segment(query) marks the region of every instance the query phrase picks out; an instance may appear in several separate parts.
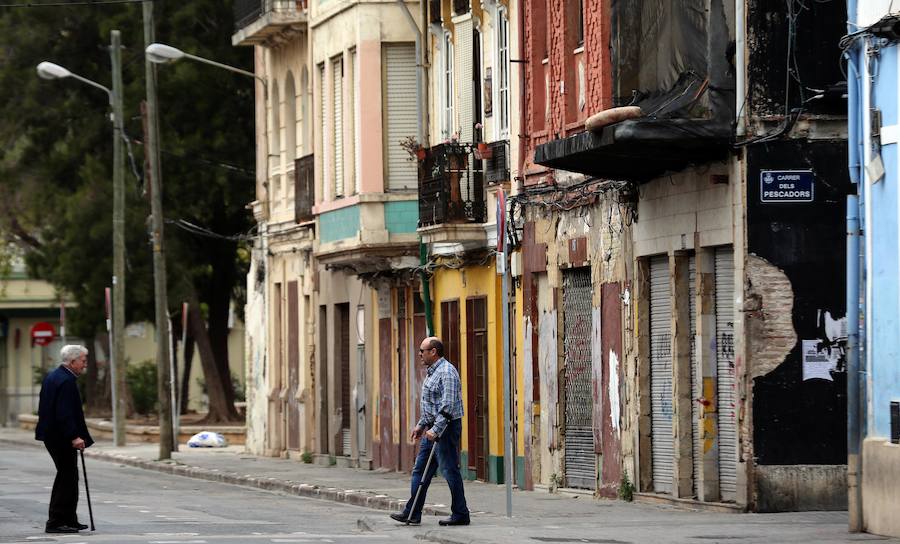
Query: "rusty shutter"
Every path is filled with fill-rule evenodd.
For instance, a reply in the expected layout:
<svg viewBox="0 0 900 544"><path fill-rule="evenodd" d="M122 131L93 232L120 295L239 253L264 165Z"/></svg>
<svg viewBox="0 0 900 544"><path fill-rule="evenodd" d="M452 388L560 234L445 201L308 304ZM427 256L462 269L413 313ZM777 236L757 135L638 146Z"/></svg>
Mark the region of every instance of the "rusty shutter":
<svg viewBox="0 0 900 544"><path fill-rule="evenodd" d="M567 487L594 489L596 485L596 460L594 450L593 419L591 326L592 322L592 289L589 269L577 269L564 272L564 289L563 294L564 316L565 386L565 476Z"/></svg>
<svg viewBox="0 0 900 544"><path fill-rule="evenodd" d="M287 448L293 450L300 450L300 424L299 403L297 397L299 386L299 366L300 356L299 333L299 297L297 281L290 281L287 285L288 328L287 332L288 366L287 431Z"/></svg>

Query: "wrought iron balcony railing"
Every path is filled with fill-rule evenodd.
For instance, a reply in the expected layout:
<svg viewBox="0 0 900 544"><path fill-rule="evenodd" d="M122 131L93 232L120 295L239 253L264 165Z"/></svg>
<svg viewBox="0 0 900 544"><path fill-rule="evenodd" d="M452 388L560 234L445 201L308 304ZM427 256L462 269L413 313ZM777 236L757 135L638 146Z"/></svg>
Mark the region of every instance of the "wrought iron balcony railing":
<svg viewBox="0 0 900 544"><path fill-rule="evenodd" d="M234 0L233 8L234 12L235 29L239 30L247 26L267 13L299 14L304 13L307 8L307 0Z"/></svg>
<svg viewBox="0 0 900 544"><path fill-rule="evenodd" d="M484 179L482 161L475 156L475 147L469 144L445 143L426 149L424 158L420 160L418 166L419 188L419 227L448 223L484 223L486 218Z"/></svg>

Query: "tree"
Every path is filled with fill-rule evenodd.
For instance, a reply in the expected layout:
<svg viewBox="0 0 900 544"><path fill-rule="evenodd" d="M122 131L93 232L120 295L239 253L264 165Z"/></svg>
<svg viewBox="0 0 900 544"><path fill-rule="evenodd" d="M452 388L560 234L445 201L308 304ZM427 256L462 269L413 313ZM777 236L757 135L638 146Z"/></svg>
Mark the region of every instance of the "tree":
<svg viewBox="0 0 900 544"><path fill-rule="evenodd" d="M127 320L153 320L151 256L146 221L150 211L141 181L140 102L144 97L143 39L140 4L108 4L104 5L18 8L0 8L0 92L6 98L0 105L0 233L25 250L29 271L71 294L78 306L68 312L70 332L89 339L105 330L102 292L109 283L111 264L111 130L106 97L95 89L72 81L41 81L34 68L41 60L51 60L101 84L111 81L107 45L111 28L123 31L126 131L131 138L136 176L130 176L126 214ZM211 394L210 420L234 420L233 390L228 369L227 324L231 300L240 295L247 264L238 258L241 238L200 236L191 224L226 235L248 232L252 221L244 207L253 197L253 85L241 76L185 60L159 70L160 122L163 174L170 312L184 300L195 299L205 311L209 327L193 326L198 346L208 342L209 350L199 349L207 372L216 367L219 377L205 377L210 389L221 389L223 395ZM204 57L252 70L252 51L230 46L233 27L231 1L201 0L182 2L157 0L157 39Z"/></svg>

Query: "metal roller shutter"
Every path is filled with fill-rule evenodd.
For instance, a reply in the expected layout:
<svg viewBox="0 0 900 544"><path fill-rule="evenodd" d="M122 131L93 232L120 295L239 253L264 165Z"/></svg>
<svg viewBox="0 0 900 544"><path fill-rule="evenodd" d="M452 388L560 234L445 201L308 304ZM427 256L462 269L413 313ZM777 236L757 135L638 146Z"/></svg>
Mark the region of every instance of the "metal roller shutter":
<svg viewBox="0 0 900 544"><path fill-rule="evenodd" d="M566 486L571 487L594 489L596 480L596 465L592 425L593 421L591 325L592 321L591 309L592 291L589 270L579 269L564 272L564 335L565 357L565 464Z"/></svg>
<svg viewBox="0 0 900 544"><path fill-rule="evenodd" d="M335 196L339 197L344 195L344 173L343 162L344 158L343 149L343 60L339 58L332 61L333 97L333 121L334 149L333 164Z"/></svg>
<svg viewBox="0 0 900 544"><path fill-rule="evenodd" d="M671 354L671 293L669 278L669 265L667 256L653 257L650 262L650 293L651 363L650 367L651 387L651 443L653 490L660 493L671 493L672 489L674 454L673 425L673 374Z"/></svg>
<svg viewBox="0 0 900 544"><path fill-rule="evenodd" d="M698 496L698 486L699 476L702 470L702 435L700 431L700 405L697 401L702 395L702 374L699 368L699 361L697 356L696 345L696 259L692 254L689 259L689 283L690 341L691 387L691 420L692 454L693 473L692 478L692 487L694 496Z"/></svg>
<svg viewBox="0 0 900 544"><path fill-rule="evenodd" d="M456 73L458 104L457 110L459 121L460 142L474 142L474 120L475 116L474 109L475 104L473 82L473 43L474 37L473 22L471 18L457 24L455 31ZM460 195L463 201L467 202L471 200L471 183L460 183Z"/></svg>
<svg viewBox="0 0 900 544"><path fill-rule="evenodd" d="M717 402L720 493L723 501L734 501L736 496L737 448L737 429L736 384L734 362L734 278L733 251L731 247L717 249L715 253L716 307Z"/></svg>
<svg viewBox="0 0 900 544"><path fill-rule="evenodd" d="M387 179L386 186L388 190L411 190L417 188L417 164L409 159L409 155L400 145L400 141L417 134L416 84L416 68L415 45L405 44L387 44L383 45L386 70L386 110L385 114Z"/></svg>

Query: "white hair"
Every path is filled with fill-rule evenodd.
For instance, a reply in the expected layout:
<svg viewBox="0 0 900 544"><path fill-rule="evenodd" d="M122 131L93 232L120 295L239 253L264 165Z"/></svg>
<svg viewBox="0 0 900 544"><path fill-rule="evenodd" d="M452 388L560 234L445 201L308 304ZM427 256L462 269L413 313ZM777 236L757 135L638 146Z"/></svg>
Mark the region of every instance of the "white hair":
<svg viewBox="0 0 900 544"><path fill-rule="evenodd" d="M80 345L66 345L61 349L60 354L63 363L68 363L77 359L83 355L85 355L89 352L86 348Z"/></svg>

